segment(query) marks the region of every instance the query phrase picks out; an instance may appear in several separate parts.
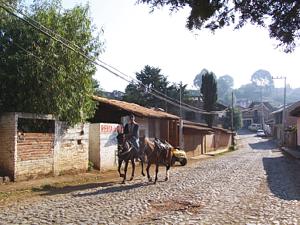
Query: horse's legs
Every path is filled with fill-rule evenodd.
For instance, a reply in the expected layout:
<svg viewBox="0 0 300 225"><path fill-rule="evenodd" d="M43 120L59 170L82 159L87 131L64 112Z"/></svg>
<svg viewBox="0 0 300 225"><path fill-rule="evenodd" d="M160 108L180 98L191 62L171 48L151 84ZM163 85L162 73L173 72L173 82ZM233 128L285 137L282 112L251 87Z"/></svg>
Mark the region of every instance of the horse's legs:
<svg viewBox="0 0 300 225"><path fill-rule="evenodd" d="M135 171L135 162L134 161L135 159L134 158L131 160L132 164L132 174L130 180L131 182L133 180Z"/></svg>
<svg viewBox="0 0 300 225"><path fill-rule="evenodd" d="M149 162L148 160L147 169L146 167L147 177L149 182L152 182L152 179L150 175L149 171L151 164L150 160Z"/></svg>
<svg viewBox="0 0 300 225"><path fill-rule="evenodd" d="M125 162L124 175L122 183L125 184L127 171L129 160L126 160Z"/></svg>
<svg viewBox="0 0 300 225"><path fill-rule="evenodd" d="M118 161L118 170L120 177L124 177L124 174L121 173L121 166L123 161L124 160L120 159Z"/></svg>
<svg viewBox="0 0 300 225"><path fill-rule="evenodd" d="M169 172L170 166L169 162L166 166L166 174L165 181L168 181L169 179Z"/></svg>
<svg viewBox="0 0 300 225"><path fill-rule="evenodd" d="M144 158L142 155L140 158L141 162L142 172L142 176L145 176L144 169Z"/></svg>
<svg viewBox="0 0 300 225"><path fill-rule="evenodd" d="M156 166L155 175L155 179L154 183L156 184L158 178L158 174L159 166L158 160L157 159Z"/></svg>

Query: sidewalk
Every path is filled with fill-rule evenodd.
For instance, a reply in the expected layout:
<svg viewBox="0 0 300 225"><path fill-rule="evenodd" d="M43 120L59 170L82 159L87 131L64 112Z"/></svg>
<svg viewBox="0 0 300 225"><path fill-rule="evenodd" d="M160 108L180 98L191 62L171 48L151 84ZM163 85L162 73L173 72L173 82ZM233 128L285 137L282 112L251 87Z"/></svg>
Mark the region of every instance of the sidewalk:
<svg viewBox="0 0 300 225"><path fill-rule="evenodd" d="M281 147L281 150L285 152L296 159L300 159L300 151L298 150L293 149L286 147Z"/></svg>

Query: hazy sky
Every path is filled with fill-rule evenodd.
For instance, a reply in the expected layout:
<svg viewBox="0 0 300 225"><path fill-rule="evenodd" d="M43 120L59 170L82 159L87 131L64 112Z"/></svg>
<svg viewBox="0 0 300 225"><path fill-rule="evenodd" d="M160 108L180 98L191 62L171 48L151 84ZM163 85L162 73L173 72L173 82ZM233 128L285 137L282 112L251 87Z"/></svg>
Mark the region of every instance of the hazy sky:
<svg viewBox="0 0 300 225"><path fill-rule="evenodd" d="M167 8L150 13L150 8L146 5L135 5L136 0L89 0L92 18L97 27L103 27L106 50L99 58L125 73L134 76L135 72L142 70L145 65L155 66L161 68L163 74L168 76L170 81L187 83L192 85L194 77L204 68L214 72L218 77L227 74L234 77L236 87L249 82L251 75L258 69L266 69L274 76L287 76L288 82L293 87L300 87L300 53L299 46L292 54L286 54L280 49L275 49L277 42L269 38L267 30L249 25L240 30L234 32L232 28L220 29L214 34L207 30L191 32L185 28L185 23L189 10L183 10L171 15ZM96 77L104 89L110 91L115 89L124 90L126 83L98 67ZM71 7L79 3L86 3L88 0L63 0L64 7ZM283 81L277 82L275 86L282 86Z"/></svg>

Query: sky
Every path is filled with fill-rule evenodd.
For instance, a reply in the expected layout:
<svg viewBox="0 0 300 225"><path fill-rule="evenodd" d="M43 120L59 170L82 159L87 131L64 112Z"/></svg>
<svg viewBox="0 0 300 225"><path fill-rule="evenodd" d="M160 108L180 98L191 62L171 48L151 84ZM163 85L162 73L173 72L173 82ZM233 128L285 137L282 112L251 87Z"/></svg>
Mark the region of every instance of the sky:
<svg viewBox="0 0 300 225"><path fill-rule="evenodd" d="M189 9L184 9L171 14L167 7L150 13L150 7L146 5L135 5L136 0L63 0L63 7L70 8L77 4L85 4L89 1L93 22L96 26L104 29L105 51L99 58L106 63L115 67L124 73L133 76L147 65L161 68L164 75L168 76L168 80L172 82L182 82L192 87L194 77L204 68L215 73L218 77L227 74L234 78L236 88L250 82L251 75L257 70L262 69L269 71L272 76L287 76L287 83L294 87L300 87L300 50L298 46L293 53L287 54L281 48L276 48L277 41L269 38L267 29L248 25L234 32L232 28L217 30L214 34L207 30L191 32L185 26L186 19L189 13ZM128 84L99 67L94 78L100 81L101 86L105 91L119 90L123 91ZM275 80L275 86L279 87L283 85L283 80Z"/></svg>

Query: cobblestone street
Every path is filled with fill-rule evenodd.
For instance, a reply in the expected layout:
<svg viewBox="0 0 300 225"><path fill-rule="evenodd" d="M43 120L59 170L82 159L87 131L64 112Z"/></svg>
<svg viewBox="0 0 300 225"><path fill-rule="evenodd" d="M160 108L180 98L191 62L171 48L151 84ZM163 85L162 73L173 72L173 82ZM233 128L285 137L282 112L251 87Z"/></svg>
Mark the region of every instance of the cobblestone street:
<svg viewBox="0 0 300 225"><path fill-rule="evenodd" d="M0 225L15 224L223 224L300 224L300 162L282 154L270 140L255 137L251 135L240 135L242 145L239 150L190 164L185 167L172 168L170 174L170 181L164 182L165 168L160 168L159 182L155 185L148 183L146 178L139 175L132 182L128 182L124 185L118 184L104 183L97 185L93 188L59 194L50 192L37 200L28 199L19 203L15 203L0 209Z"/></svg>

